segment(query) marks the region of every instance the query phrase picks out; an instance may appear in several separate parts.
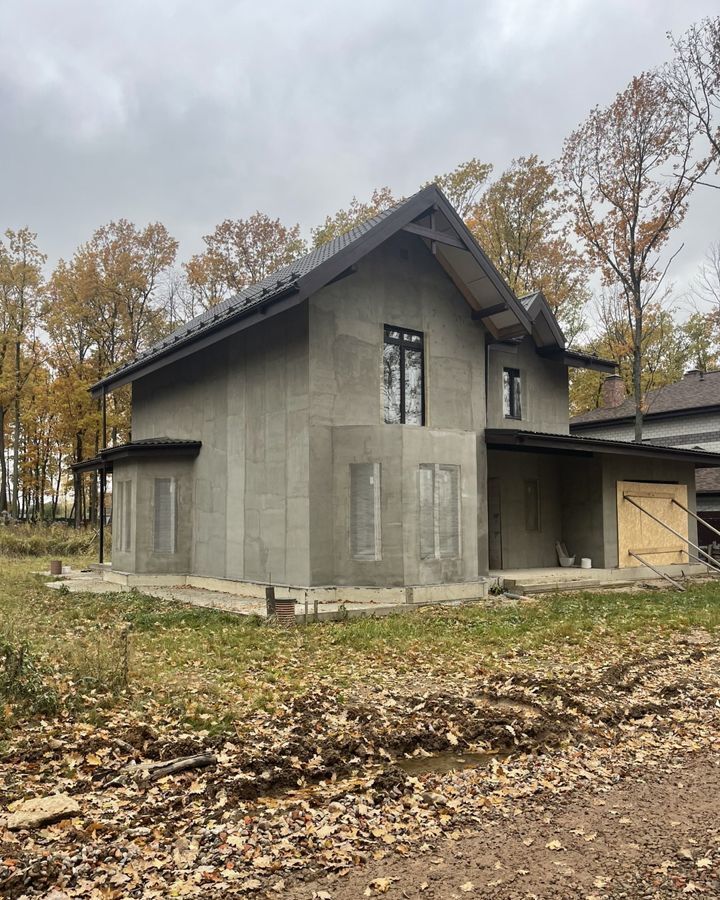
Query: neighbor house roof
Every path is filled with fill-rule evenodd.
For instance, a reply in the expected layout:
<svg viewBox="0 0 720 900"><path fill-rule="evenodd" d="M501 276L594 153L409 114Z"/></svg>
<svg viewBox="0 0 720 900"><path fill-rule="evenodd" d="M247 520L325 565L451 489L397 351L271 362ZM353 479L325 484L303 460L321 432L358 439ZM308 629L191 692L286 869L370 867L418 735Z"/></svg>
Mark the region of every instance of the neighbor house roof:
<svg viewBox="0 0 720 900"><path fill-rule="evenodd" d="M720 410L720 371L704 373L693 372L686 375L679 381L648 392L645 396L644 418L667 418L713 410ZM635 402L633 397L628 397L617 407L602 407L573 417L570 421L571 428L576 429L593 426L602 423L614 423L619 424L633 421L635 416Z"/></svg>
<svg viewBox="0 0 720 900"><path fill-rule="evenodd" d="M707 469L699 469L696 474L696 494L720 494L720 469L709 468Z"/></svg>
<svg viewBox="0 0 720 900"><path fill-rule="evenodd" d="M529 431L518 429L501 429L485 429L485 442L489 449L512 449L539 452L548 451L578 455L592 456L596 454L634 456L691 462L695 464L696 468L720 466L720 453L687 449L627 441Z"/></svg>

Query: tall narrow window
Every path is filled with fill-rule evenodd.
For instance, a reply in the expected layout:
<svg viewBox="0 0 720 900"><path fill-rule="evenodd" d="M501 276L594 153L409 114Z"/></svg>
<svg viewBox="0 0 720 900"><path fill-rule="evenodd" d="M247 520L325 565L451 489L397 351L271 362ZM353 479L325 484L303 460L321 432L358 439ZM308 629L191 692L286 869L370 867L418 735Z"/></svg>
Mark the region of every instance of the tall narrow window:
<svg viewBox="0 0 720 900"><path fill-rule="evenodd" d="M176 513L175 478L156 478L154 482L154 550L157 552L174 553L176 548Z"/></svg>
<svg viewBox="0 0 720 900"><path fill-rule="evenodd" d="M114 548L119 552L129 552L131 548L131 521L132 483L128 480L116 482L113 486L112 514L113 530L113 540Z"/></svg>
<svg viewBox="0 0 720 900"><path fill-rule="evenodd" d="M503 394L504 414L506 418L522 419L521 398L521 380L520 371L515 368L503 368Z"/></svg>
<svg viewBox="0 0 720 900"><path fill-rule="evenodd" d="M132 482L128 480L123 482L122 525L123 544L121 549L128 553L131 549L131 524L132 502Z"/></svg>
<svg viewBox="0 0 720 900"><path fill-rule="evenodd" d="M384 331L384 349L383 358L384 380L384 421L389 424L406 424L425 425L424 402L424 343L422 333L386 325Z"/></svg>
<svg viewBox="0 0 720 900"><path fill-rule="evenodd" d="M380 463L361 463L350 465L350 546L352 558L360 560L379 560L381 556Z"/></svg>
<svg viewBox="0 0 720 900"><path fill-rule="evenodd" d="M112 523L113 545L114 549L121 551L123 550L122 518L123 514L123 501L122 497L123 489L123 483L118 481L113 483L112 496Z"/></svg>
<svg viewBox="0 0 720 900"><path fill-rule="evenodd" d="M460 470L459 466L436 464L422 464L419 470L419 508L420 555L422 559L458 558L461 554Z"/></svg>

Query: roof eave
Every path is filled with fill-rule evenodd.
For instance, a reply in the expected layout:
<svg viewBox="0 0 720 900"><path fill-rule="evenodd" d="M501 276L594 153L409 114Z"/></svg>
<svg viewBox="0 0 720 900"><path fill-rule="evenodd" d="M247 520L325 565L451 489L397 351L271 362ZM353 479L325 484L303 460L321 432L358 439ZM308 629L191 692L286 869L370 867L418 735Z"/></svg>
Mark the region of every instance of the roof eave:
<svg viewBox="0 0 720 900"><path fill-rule="evenodd" d="M261 304L238 311L237 315L223 321L199 334L189 334L183 340L171 345L147 360L140 359L107 376L91 386L89 390L92 397L97 399L102 396L103 390L107 393L189 355L224 338L254 325L299 304L307 295L301 295L298 286L293 286L269 298Z"/></svg>
<svg viewBox="0 0 720 900"><path fill-rule="evenodd" d="M570 367L588 369L609 374L613 374L617 368L617 363L591 355L555 347L545 347L537 349L538 355L561 362Z"/></svg>
<svg viewBox="0 0 720 900"><path fill-rule="evenodd" d="M716 454L705 451L690 450L624 441L618 441L596 438L584 438L572 435L557 435L526 431L518 429L485 429L485 441L489 448L517 447L524 449L545 449L572 452L589 456L598 453L613 455L640 456L646 458L654 456L679 461L692 462L696 468L711 468L720 467L720 453Z"/></svg>

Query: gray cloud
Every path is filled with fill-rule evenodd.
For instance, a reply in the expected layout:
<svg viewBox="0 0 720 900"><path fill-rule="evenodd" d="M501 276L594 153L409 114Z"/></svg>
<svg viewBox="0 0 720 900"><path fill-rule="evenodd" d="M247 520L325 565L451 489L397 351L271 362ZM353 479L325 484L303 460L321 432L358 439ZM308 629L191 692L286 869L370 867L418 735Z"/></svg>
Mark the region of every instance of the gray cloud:
<svg viewBox="0 0 720 900"><path fill-rule="evenodd" d="M503 168L513 157L536 152L548 160L559 152L563 139L595 103L607 103L637 71L660 63L668 54L666 30L681 31L700 17L716 12L716 0L633 0L554 0L447 0L368 0L364 2L205 0L125 0L121 3L90 4L76 0L7 0L0 8L0 227L28 224L37 231L51 261L67 255L99 225L123 215L139 223L161 219L180 240L183 257L199 249L201 236L225 216L246 216L258 208L308 229L351 198L385 183L406 194L428 178L474 155ZM711 240L720 238L717 191L698 194L680 236L686 246L674 267L675 281L684 286Z"/></svg>

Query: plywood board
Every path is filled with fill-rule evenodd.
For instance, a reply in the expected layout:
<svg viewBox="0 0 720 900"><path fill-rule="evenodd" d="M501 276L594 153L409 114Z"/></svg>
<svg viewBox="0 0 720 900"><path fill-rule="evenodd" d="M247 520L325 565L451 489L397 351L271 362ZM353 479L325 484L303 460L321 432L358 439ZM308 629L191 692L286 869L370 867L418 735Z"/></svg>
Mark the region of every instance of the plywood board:
<svg viewBox="0 0 720 900"><path fill-rule="evenodd" d="M688 505L687 486L683 484L667 484L617 481L618 556L620 567L634 567L643 564L628 553L632 550L654 565L666 565L689 562L686 543L624 498L629 497L685 538L688 538L688 513L671 501L676 500L684 506Z"/></svg>

